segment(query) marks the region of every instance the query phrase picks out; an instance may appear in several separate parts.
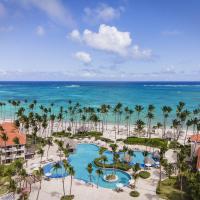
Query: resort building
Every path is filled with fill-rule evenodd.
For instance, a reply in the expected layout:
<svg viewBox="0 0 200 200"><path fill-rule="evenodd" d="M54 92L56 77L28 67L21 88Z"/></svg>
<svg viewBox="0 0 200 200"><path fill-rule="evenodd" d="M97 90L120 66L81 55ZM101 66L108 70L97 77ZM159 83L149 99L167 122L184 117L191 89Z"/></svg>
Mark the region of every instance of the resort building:
<svg viewBox="0 0 200 200"><path fill-rule="evenodd" d="M191 157L196 156L197 156L197 170L199 170L200 172L200 134L195 134L197 135L193 135L190 137L191 147Z"/></svg>
<svg viewBox="0 0 200 200"><path fill-rule="evenodd" d="M5 163L9 163L17 159L22 158L24 159L25 157L25 149L26 139L26 135L20 132L18 128L14 125L14 123L9 122L5 122L0 125L0 162L1 164Z"/></svg>
<svg viewBox="0 0 200 200"><path fill-rule="evenodd" d="M196 135L192 135L189 139L189 140L191 144L191 156L196 156L197 154L197 152L200 147L200 134L194 134Z"/></svg>

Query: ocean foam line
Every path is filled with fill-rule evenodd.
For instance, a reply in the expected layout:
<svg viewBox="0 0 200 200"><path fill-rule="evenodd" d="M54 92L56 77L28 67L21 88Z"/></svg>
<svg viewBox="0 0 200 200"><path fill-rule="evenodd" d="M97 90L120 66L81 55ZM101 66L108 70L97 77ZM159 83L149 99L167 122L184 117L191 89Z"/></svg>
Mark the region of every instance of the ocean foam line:
<svg viewBox="0 0 200 200"><path fill-rule="evenodd" d="M81 86L79 85L68 85L64 87L71 88L76 88Z"/></svg>

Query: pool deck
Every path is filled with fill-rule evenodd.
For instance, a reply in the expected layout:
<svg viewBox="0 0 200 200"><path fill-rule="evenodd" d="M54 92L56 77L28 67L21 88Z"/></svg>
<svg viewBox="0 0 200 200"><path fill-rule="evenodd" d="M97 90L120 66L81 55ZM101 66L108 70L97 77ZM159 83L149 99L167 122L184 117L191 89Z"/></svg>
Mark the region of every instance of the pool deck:
<svg viewBox="0 0 200 200"><path fill-rule="evenodd" d="M112 200L110 199L121 200L123 199L130 200L134 198L129 196L129 192L132 190L127 187L123 187L124 191L119 193L116 192L110 189L102 188L94 186L89 186L82 181L74 179L73 178L72 194L76 195L75 196L75 200ZM147 179L143 179L139 178L136 185L136 190L140 192L140 196L136 199L141 200L155 200L160 198L156 194L156 189L159 177L159 170L153 168L148 172L151 172L151 177ZM54 178L49 181L42 180L42 186L40 191L39 200L59 200L63 194L62 181L63 180ZM57 145L54 145L50 148L49 153L50 157L55 161L59 161L59 157L57 153ZM31 165L40 162L40 156L35 154L35 158L28 161L27 171L30 173L32 172ZM35 200L38 192L39 183L35 183L37 184L32 185L32 191L29 198L31 200ZM66 177L65 182L66 194L69 194L70 177ZM44 157L46 156L47 147L44 148L45 152Z"/></svg>
<svg viewBox="0 0 200 200"><path fill-rule="evenodd" d="M75 196L74 200L91 200L89 199L98 200L110 200L114 199L116 200L120 200L124 199L129 200L134 199L128 195L131 190L129 188L125 187L123 192L118 193L110 189L100 188L100 186L97 190L97 186L89 186L84 183L84 182L74 179L73 181L72 192ZM156 188L158 180L158 170L151 170L152 172L152 176L148 179L138 179L137 183L136 188L140 193L140 196L136 199L141 200L155 200L159 199L157 195L156 194ZM59 200L60 198L63 194L62 183L61 179L52 179L49 181L42 181L42 187L40 192L39 199L44 200L44 199ZM29 199L31 200L35 200L37 195L38 191L39 184L37 183L32 187L32 191ZM66 193L69 194L70 178L68 177L65 179L65 183Z"/></svg>

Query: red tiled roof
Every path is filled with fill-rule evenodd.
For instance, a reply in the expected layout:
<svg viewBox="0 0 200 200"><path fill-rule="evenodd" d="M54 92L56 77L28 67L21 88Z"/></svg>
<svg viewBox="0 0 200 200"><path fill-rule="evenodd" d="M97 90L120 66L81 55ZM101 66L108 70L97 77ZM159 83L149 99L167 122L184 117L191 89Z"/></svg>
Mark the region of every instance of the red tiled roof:
<svg viewBox="0 0 200 200"><path fill-rule="evenodd" d="M191 143L192 142L196 142L200 143L200 134L195 134L197 135L192 135L190 138Z"/></svg>
<svg viewBox="0 0 200 200"><path fill-rule="evenodd" d="M197 151L197 169L200 170L200 146Z"/></svg>
<svg viewBox="0 0 200 200"><path fill-rule="evenodd" d="M16 144L13 141L14 138L17 137L19 138L19 143L24 145L25 143L26 145L26 135L20 132L19 132L18 128L13 124L15 123L8 122L4 122L4 123L0 125L3 127L4 131L4 133L6 133L8 137L8 141L6 142L6 146L11 146ZM1 147L5 146L5 145L4 141L0 138L0 145ZM3 131L0 131L0 135L2 132Z"/></svg>

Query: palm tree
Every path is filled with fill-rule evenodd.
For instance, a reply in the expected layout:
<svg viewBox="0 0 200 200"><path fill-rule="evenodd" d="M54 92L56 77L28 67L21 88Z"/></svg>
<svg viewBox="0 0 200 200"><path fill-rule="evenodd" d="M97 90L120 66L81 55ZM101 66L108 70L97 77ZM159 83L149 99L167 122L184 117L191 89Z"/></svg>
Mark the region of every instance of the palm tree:
<svg viewBox="0 0 200 200"><path fill-rule="evenodd" d="M163 146L160 150L160 161L159 174L159 188L161 184L162 176L161 177L162 174L162 164L164 160L164 157L166 150L165 146L164 148Z"/></svg>
<svg viewBox="0 0 200 200"><path fill-rule="evenodd" d="M90 184L92 181L92 176L93 168L92 163L89 163L87 167L87 170L89 174L90 180Z"/></svg>
<svg viewBox="0 0 200 200"><path fill-rule="evenodd" d="M104 175L103 174L103 172L100 168L96 170L96 173L98 177L97 184L97 189L99 185L99 180L100 176Z"/></svg>
<svg viewBox="0 0 200 200"><path fill-rule="evenodd" d="M103 168L105 168L105 164L108 160L108 159L104 154L102 157L101 155L101 159L103 162Z"/></svg>
<svg viewBox="0 0 200 200"><path fill-rule="evenodd" d="M46 140L47 146L48 144L47 153L47 160L48 158L49 150L50 148L53 144L52 140L53 142L53 138L52 137L48 137Z"/></svg>
<svg viewBox="0 0 200 200"><path fill-rule="evenodd" d="M145 123L141 120L137 120L135 126L135 130L138 136L144 129L145 125Z"/></svg>
<svg viewBox="0 0 200 200"><path fill-rule="evenodd" d="M6 144L9 138L8 137L6 133L4 132L2 132L0 136L0 137L4 143L5 148L6 148ZM5 157L5 161L6 159L6 153L4 155Z"/></svg>
<svg viewBox="0 0 200 200"><path fill-rule="evenodd" d="M40 183L39 189L38 192L36 199L37 200L39 199L39 195L41 188L42 181L42 177L44 174L43 168L39 167L39 168L36 172L36 176L39 177Z"/></svg>
<svg viewBox="0 0 200 200"><path fill-rule="evenodd" d="M65 158L63 161L63 166L65 170L65 174L68 170L69 166L69 164ZM63 174L62 180L63 188L63 193L65 197L65 184L64 186L65 179L65 175ZM61 166L60 165L60 167L61 167Z"/></svg>
<svg viewBox="0 0 200 200"><path fill-rule="evenodd" d="M44 154L44 150L41 148L40 148L37 153L39 156L40 154L40 165L41 167L42 158Z"/></svg>
<svg viewBox="0 0 200 200"><path fill-rule="evenodd" d="M113 162L113 169L115 173L115 164L116 158L115 154L116 156L116 151L118 147L118 145L116 144L110 144L111 150L112 148L113 156L113 160L114 164Z"/></svg>
<svg viewBox="0 0 200 200"><path fill-rule="evenodd" d="M160 109L162 109L163 115L163 132L162 136L164 139L165 135L166 127L167 119L169 116L169 114L172 110L173 109L169 106L164 106Z"/></svg>
<svg viewBox="0 0 200 200"><path fill-rule="evenodd" d="M68 169L68 173L70 176L70 190L69 194L71 197L72 183L72 179L75 174L74 168L71 166L69 166Z"/></svg>
<svg viewBox="0 0 200 200"><path fill-rule="evenodd" d="M16 184L15 180L13 180L10 176L9 187L9 191L13 193L13 199L15 199L15 195L17 188L17 182Z"/></svg>
<svg viewBox="0 0 200 200"><path fill-rule="evenodd" d="M151 122L154 117L154 114L152 112L148 112L146 116L148 120L147 127L147 137L148 135L150 139L151 137Z"/></svg>
<svg viewBox="0 0 200 200"><path fill-rule="evenodd" d="M125 160L126 152L128 151L128 147L124 145L122 151L124 154L124 162Z"/></svg>
<svg viewBox="0 0 200 200"><path fill-rule="evenodd" d="M137 120L139 120L140 114L143 110L144 108L144 107L140 105L136 105L135 108L136 113L137 111Z"/></svg>
<svg viewBox="0 0 200 200"><path fill-rule="evenodd" d="M16 150L15 156L15 160L18 152L18 151L20 143L20 141L18 137L14 137L16 138L13 138L13 141L16 146L17 152Z"/></svg>
<svg viewBox="0 0 200 200"><path fill-rule="evenodd" d="M192 127L192 120L187 120L186 125L186 132L184 140L184 145L185 145L187 137L188 130L191 125Z"/></svg>

